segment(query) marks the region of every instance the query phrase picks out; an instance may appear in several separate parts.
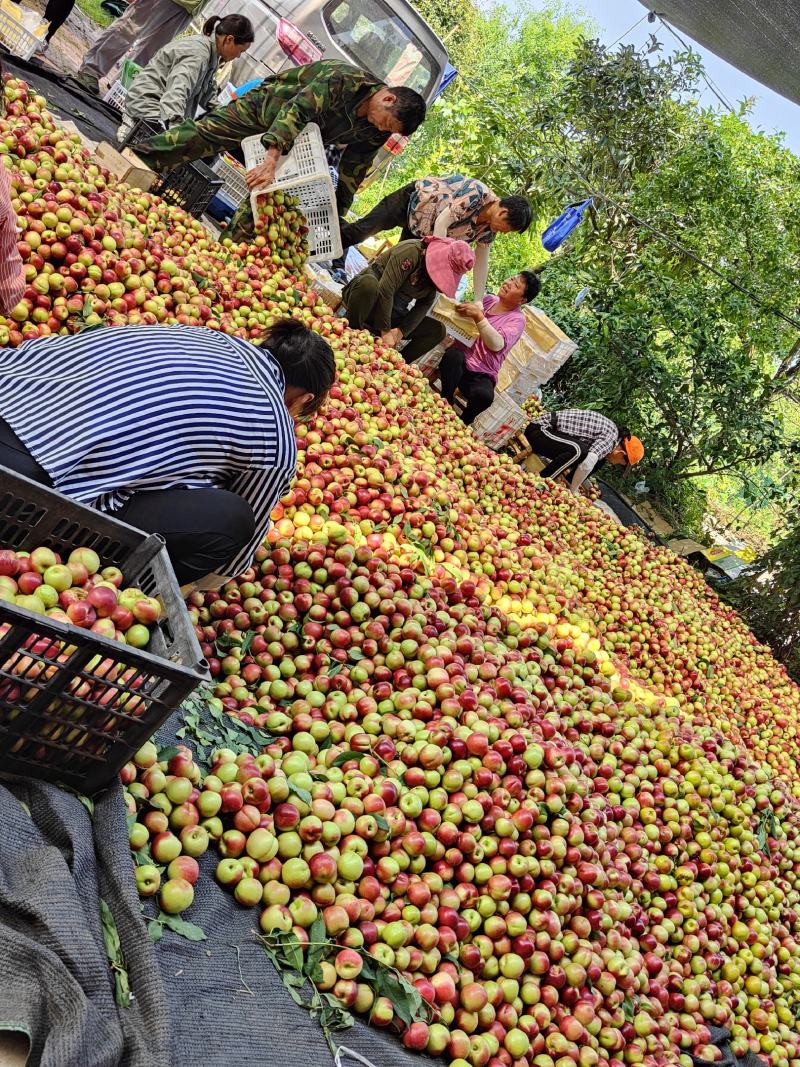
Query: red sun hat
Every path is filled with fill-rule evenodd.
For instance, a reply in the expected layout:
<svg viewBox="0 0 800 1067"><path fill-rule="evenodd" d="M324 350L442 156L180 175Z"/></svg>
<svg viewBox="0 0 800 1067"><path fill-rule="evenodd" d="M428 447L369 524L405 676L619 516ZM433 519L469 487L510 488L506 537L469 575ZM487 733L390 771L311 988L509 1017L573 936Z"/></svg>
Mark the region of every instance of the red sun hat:
<svg viewBox="0 0 800 1067"><path fill-rule="evenodd" d="M451 298L455 297L457 289L463 275L473 268L476 255L466 242L438 237L424 237L425 249L425 268L431 280L440 292Z"/></svg>

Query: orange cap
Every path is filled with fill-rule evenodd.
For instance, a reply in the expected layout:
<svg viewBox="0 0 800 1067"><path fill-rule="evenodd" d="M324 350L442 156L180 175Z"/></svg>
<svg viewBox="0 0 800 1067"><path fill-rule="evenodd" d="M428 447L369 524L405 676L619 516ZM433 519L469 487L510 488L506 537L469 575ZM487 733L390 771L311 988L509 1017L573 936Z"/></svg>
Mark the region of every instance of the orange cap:
<svg viewBox="0 0 800 1067"><path fill-rule="evenodd" d="M627 456L628 462L631 466L637 464L644 456L644 447L640 439L635 435L623 440L623 447Z"/></svg>

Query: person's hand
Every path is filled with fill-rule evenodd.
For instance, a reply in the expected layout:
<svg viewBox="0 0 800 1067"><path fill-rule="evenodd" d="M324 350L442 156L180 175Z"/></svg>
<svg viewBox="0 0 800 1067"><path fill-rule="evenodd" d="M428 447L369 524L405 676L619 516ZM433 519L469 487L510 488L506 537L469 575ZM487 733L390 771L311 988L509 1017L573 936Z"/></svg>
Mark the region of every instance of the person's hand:
<svg viewBox="0 0 800 1067"><path fill-rule="evenodd" d="M473 320L476 324L485 317L483 306L477 302L464 302L456 305L456 309L458 313Z"/></svg>
<svg viewBox="0 0 800 1067"><path fill-rule="evenodd" d="M388 347L396 347L396 346L402 338L402 331L398 328L394 328L382 333L380 339L382 343Z"/></svg>
<svg viewBox="0 0 800 1067"><path fill-rule="evenodd" d="M247 171L246 176L246 182L249 189L262 189L268 187L274 182L276 167L276 160L268 156L264 162Z"/></svg>

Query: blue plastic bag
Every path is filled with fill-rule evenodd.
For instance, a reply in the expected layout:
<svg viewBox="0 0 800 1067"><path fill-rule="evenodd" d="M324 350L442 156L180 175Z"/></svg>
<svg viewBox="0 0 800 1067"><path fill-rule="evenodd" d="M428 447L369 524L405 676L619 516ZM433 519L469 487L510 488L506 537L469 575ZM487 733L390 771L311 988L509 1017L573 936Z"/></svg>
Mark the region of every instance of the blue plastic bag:
<svg viewBox="0 0 800 1067"><path fill-rule="evenodd" d="M582 220L585 211L593 200L589 198L580 205L568 207L544 232L542 236L543 247L549 252L555 251L563 242Z"/></svg>
<svg viewBox="0 0 800 1067"><path fill-rule="evenodd" d="M236 94L237 98L240 98L253 89L260 85L264 78L256 78L245 83L236 89Z"/></svg>

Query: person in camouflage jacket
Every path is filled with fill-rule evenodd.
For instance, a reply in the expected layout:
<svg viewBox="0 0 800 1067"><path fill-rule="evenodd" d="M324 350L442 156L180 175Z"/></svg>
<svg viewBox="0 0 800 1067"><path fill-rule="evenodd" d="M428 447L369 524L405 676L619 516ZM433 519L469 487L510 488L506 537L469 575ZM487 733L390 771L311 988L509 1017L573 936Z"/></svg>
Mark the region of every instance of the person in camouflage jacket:
<svg viewBox="0 0 800 1067"><path fill-rule="evenodd" d="M133 146L134 150L150 168L162 173L189 162L210 157L223 150L238 149L243 139L260 133L268 154L264 162L246 173L249 189L264 188L273 182L278 159L293 146L294 140L309 122L319 125L324 144L343 146L336 196L339 215L343 218L381 146L392 133L411 135L425 118L426 105L421 95L406 87L387 87L356 66L340 61L321 61L296 67L265 79L256 89L197 120L187 120ZM252 214L246 201L235 216L231 228L242 237L252 232Z"/></svg>

